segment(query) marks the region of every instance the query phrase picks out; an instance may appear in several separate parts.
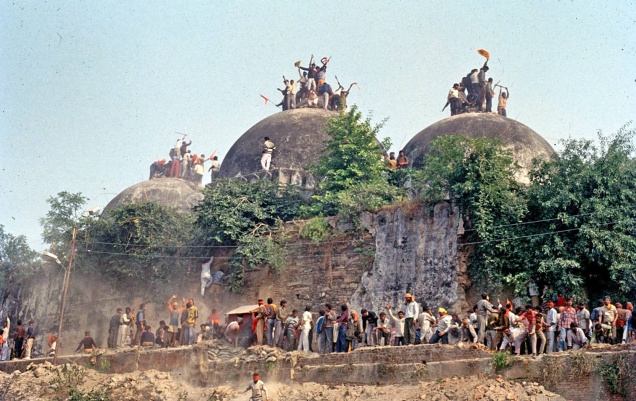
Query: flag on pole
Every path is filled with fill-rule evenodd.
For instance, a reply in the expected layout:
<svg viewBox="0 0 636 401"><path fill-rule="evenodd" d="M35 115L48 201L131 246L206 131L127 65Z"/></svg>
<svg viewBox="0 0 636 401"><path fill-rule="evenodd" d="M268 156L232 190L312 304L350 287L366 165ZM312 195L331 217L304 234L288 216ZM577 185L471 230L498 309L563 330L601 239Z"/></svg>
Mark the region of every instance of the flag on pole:
<svg viewBox="0 0 636 401"><path fill-rule="evenodd" d="M488 60L490 59L490 53L486 50L482 48L481 48L477 50L477 52Z"/></svg>
<svg viewBox="0 0 636 401"><path fill-rule="evenodd" d="M357 82L354 82L353 85L355 85L360 91L361 89Z"/></svg>
<svg viewBox="0 0 636 401"><path fill-rule="evenodd" d="M265 103L266 105L269 101L269 99L263 95L261 94L260 95L265 101Z"/></svg>

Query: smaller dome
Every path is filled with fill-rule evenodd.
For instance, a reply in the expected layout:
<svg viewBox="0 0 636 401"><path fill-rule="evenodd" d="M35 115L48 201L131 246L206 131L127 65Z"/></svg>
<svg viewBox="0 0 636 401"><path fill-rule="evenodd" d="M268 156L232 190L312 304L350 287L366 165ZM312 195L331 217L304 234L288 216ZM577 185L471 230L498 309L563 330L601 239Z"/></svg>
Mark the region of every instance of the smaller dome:
<svg viewBox="0 0 636 401"><path fill-rule="evenodd" d="M139 183L127 188L109 202L104 209L104 212L115 209L119 206L149 201L168 206L176 207L180 212L191 213L194 206L205 197L199 190L196 183L186 180L171 178L156 178Z"/></svg>

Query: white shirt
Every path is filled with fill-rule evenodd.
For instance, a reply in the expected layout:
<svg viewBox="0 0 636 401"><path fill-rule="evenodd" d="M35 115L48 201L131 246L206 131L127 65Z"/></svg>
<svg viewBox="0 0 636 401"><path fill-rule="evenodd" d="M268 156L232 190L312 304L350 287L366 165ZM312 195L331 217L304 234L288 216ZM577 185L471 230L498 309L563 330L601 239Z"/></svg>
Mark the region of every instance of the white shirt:
<svg viewBox="0 0 636 401"><path fill-rule="evenodd" d="M525 329L521 328L515 328L510 330L510 334L506 335L505 333L503 336L503 341L500 350L505 350L505 349L509 343L510 344L515 343L516 340L525 333Z"/></svg>
<svg viewBox="0 0 636 401"><path fill-rule="evenodd" d="M430 329L432 323L435 323L435 318L427 312L425 311L418 316L418 324L420 328L420 330L425 332Z"/></svg>
<svg viewBox="0 0 636 401"><path fill-rule="evenodd" d="M569 330L567 334L567 343L568 347L572 347L573 343L578 345L581 346L588 343L588 340L583 331L581 328L577 327L576 330Z"/></svg>
<svg viewBox="0 0 636 401"><path fill-rule="evenodd" d="M508 314L509 323L509 327L512 329L516 327L516 323L517 317L512 311L509 311Z"/></svg>
<svg viewBox="0 0 636 401"><path fill-rule="evenodd" d="M550 323L555 323L549 327L548 331L556 331L558 319L558 315L557 312L555 308L552 308L547 312L546 323L548 325L552 324Z"/></svg>
<svg viewBox="0 0 636 401"><path fill-rule="evenodd" d="M393 315L391 310L389 308L388 313L395 326L396 330L395 331L395 337L404 337L405 318L400 319L396 317Z"/></svg>
<svg viewBox="0 0 636 401"><path fill-rule="evenodd" d="M268 393L266 387L265 389L264 383L260 380L259 380L255 383L253 381L247 386L246 391L249 390L253 391L252 392L252 397L262 397L268 399L269 399Z"/></svg>
<svg viewBox="0 0 636 401"><path fill-rule="evenodd" d="M474 312L470 314L469 317L470 324L475 328L477 328L477 313Z"/></svg>
<svg viewBox="0 0 636 401"><path fill-rule="evenodd" d="M418 314L418 308L419 310L417 303L413 301L411 301L411 302L405 305L405 313L404 311L405 318L413 318L413 319L417 318Z"/></svg>
<svg viewBox="0 0 636 401"><path fill-rule="evenodd" d="M311 328L311 324L312 316L311 312L307 311L305 311L302 316L303 324L302 328L306 330L308 330Z"/></svg>

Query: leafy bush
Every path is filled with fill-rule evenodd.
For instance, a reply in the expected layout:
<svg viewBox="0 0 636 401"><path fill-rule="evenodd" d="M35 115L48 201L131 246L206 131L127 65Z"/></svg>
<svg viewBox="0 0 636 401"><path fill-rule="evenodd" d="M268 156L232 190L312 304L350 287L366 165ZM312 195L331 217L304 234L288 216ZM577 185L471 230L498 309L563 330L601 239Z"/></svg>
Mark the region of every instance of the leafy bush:
<svg viewBox="0 0 636 401"><path fill-rule="evenodd" d="M85 238L88 254L82 253L78 269L87 269L93 265L98 265L100 270L121 280L131 280L143 278L146 283L156 284L167 280L173 282L183 277L182 269L188 264L180 257L196 256L197 247L194 251L189 247L194 237L193 226L194 217L180 212L175 208L152 202L143 202L121 206L104 214L99 220L92 221L84 228L90 235Z"/></svg>
<svg viewBox="0 0 636 401"><path fill-rule="evenodd" d="M307 221L304 227L300 231L300 236L303 238L307 238L311 240L315 243L319 243L324 240L329 236L330 232L330 228L329 224L327 220L321 217L317 217Z"/></svg>
<svg viewBox="0 0 636 401"><path fill-rule="evenodd" d="M281 245L280 228L282 222L297 218L303 199L295 188L288 186L281 186L276 183L264 180L252 183L235 180L218 182L215 187L204 190L205 199L195 207L196 220L195 224L199 234L199 243L213 246L222 244L227 245L235 244L237 247L229 261L228 288L234 292L239 292L245 283L245 272L261 266L270 267L276 272L281 272L285 264L285 252Z"/></svg>

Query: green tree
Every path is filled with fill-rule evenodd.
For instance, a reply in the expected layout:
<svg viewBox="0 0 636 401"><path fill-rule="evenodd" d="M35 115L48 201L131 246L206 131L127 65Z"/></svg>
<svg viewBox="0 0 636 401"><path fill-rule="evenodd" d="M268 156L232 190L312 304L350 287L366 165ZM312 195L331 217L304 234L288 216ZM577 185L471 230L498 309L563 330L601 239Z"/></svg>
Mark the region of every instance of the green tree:
<svg viewBox="0 0 636 401"><path fill-rule="evenodd" d="M89 252L80 252L80 258L79 268L88 269L92 266L98 266L100 271L122 280L141 279L147 284L156 285L167 282L173 284L184 278L184 272L191 263L190 257L208 256L204 249L191 247L194 236L194 216L179 212L176 208L152 202L143 202L120 206L103 214L99 220L94 220L85 226L90 235L86 237L85 247Z"/></svg>
<svg viewBox="0 0 636 401"><path fill-rule="evenodd" d="M249 183L238 180L217 181L213 188L208 188L203 191L205 198L195 207L196 225L200 243L207 245L237 245L229 263L228 285L231 291L239 292L245 283L245 272L261 266L270 267L277 272L281 271L285 263L285 255L283 247L280 228L283 222L291 220L297 217L303 200L296 188L289 186L281 186L274 182L265 180Z"/></svg>
<svg viewBox="0 0 636 401"><path fill-rule="evenodd" d="M599 132L598 145L589 140L568 140L563 143L564 149L549 160L536 166L531 175L532 183L529 193L530 220L548 220L533 226L531 232L555 232L550 235L542 235L532 238L532 247L537 251L532 257L531 267L544 283L551 285L561 294L594 297L609 293L618 296L634 295L636 287L636 162L634 158L634 136L636 132L625 127L613 135L606 136Z"/></svg>
<svg viewBox="0 0 636 401"><path fill-rule="evenodd" d="M383 160L384 152L376 136L383 124L373 126L369 117L362 122L362 114L354 105L348 113L341 111L339 117L330 119L327 125L327 132L331 138L325 142L325 152L316 165L308 166L316 177L318 184L316 194L312 196L313 204L305 210L305 217L341 214L351 218L363 210L374 210L395 200L398 196L398 189L387 182L387 168Z"/></svg>
<svg viewBox="0 0 636 401"><path fill-rule="evenodd" d="M27 242L26 237L22 235L16 236L6 232L4 226L0 224L0 288L4 289L9 282L13 279L27 277L33 273L39 256L37 252L31 249Z"/></svg>
<svg viewBox="0 0 636 401"><path fill-rule="evenodd" d="M527 212L525 199L515 178L519 168L513 160L511 152L503 149L499 141L486 138L471 138L460 136L441 136L431 142L430 151L423 159L422 171L414 173L413 184L421 200L434 204L441 201L448 201L459 206L464 219L466 232L463 239L463 250L471 252L469 263L471 276L478 286L485 289L496 290L505 281L519 272L522 261L515 258L519 250L516 242L507 239L515 232L510 225L521 222Z"/></svg>
<svg viewBox="0 0 636 401"><path fill-rule="evenodd" d="M51 206L45 217L40 219L40 223L43 227L42 238L44 242L50 245L50 251L55 254L63 261L66 259L69 251L73 228L80 223L80 212L88 199L79 193L74 194L65 191L58 193L56 197L48 197L47 202Z"/></svg>

